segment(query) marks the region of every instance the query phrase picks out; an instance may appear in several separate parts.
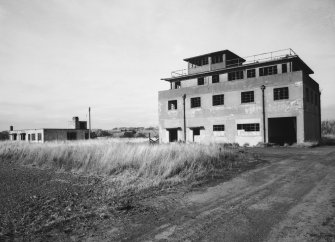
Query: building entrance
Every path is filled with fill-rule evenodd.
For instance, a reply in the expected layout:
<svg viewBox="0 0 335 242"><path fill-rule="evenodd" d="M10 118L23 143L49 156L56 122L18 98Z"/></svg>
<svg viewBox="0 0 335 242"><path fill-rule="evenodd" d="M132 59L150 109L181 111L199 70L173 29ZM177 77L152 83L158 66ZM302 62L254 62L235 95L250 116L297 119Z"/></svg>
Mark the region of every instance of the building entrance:
<svg viewBox="0 0 335 242"><path fill-rule="evenodd" d="M177 142L178 140L178 130L176 129L172 129L168 130L169 132L169 142Z"/></svg>
<svg viewBox="0 0 335 242"><path fill-rule="evenodd" d="M290 145L297 142L296 119L296 117L287 117L283 118L269 118L268 121L268 135L269 143L273 143L281 145L283 145L286 143L290 144Z"/></svg>

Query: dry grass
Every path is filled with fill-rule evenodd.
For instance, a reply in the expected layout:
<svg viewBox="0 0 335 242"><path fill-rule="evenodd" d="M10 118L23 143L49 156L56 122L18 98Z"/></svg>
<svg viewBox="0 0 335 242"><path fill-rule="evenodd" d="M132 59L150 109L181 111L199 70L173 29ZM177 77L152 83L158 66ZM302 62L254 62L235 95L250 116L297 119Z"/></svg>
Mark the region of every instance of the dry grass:
<svg viewBox="0 0 335 242"><path fill-rule="evenodd" d="M142 143L128 143L116 142L112 140L93 140L91 141L56 142L41 144L31 144L24 142L10 142L8 141L0 143L0 158L12 160L27 165L34 165L43 168L50 168L62 171L69 171L77 173L92 175L100 175L117 184L118 189L123 190L135 189L135 190L168 183L177 183L205 177L217 171L231 169L235 166L239 166L243 163L248 163L248 157L237 149L227 148L217 145L181 144L153 145Z"/></svg>

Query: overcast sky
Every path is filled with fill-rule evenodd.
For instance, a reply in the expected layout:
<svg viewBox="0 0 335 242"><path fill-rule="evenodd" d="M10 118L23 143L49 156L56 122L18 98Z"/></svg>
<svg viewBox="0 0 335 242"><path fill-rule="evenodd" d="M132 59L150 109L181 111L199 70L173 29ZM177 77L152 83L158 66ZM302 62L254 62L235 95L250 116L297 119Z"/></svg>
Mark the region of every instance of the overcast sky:
<svg viewBox="0 0 335 242"><path fill-rule="evenodd" d="M74 115L86 120L88 107L92 107L92 128L110 128L122 126L158 126L158 91L168 89L169 85L159 78L169 77L171 70L186 68L184 58L219 50L228 49L241 56L246 56L280 49L291 48L316 72L312 76L320 85L322 92L323 119L335 119L335 0L276 0L242 1L152 0L135 1L121 0L0 0L0 130L7 130L9 125L14 125L15 129L32 128L65 128Z"/></svg>

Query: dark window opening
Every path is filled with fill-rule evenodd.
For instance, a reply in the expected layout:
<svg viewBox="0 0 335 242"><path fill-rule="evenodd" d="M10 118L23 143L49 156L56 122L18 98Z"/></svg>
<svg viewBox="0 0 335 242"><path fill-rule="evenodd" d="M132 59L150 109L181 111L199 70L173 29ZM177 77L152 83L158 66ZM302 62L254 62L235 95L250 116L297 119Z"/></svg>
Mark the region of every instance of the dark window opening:
<svg viewBox="0 0 335 242"><path fill-rule="evenodd" d="M89 133L87 132L85 132L85 140L89 139Z"/></svg>
<svg viewBox="0 0 335 242"><path fill-rule="evenodd" d="M213 131L225 131L225 125L213 125Z"/></svg>
<svg viewBox="0 0 335 242"><path fill-rule="evenodd" d="M200 66L207 65L208 63L208 57L202 57L204 58L195 59L192 64L194 65L192 66Z"/></svg>
<svg viewBox="0 0 335 242"><path fill-rule="evenodd" d="M38 141L41 141L42 139L42 134L40 133L37 134Z"/></svg>
<svg viewBox="0 0 335 242"><path fill-rule="evenodd" d="M285 87L281 88L274 88L273 91L274 96L274 100L278 100L287 99L289 98L289 91L288 87Z"/></svg>
<svg viewBox="0 0 335 242"><path fill-rule="evenodd" d="M198 77L198 85L204 85L204 77L200 77L199 79Z"/></svg>
<svg viewBox="0 0 335 242"><path fill-rule="evenodd" d="M286 73L287 71L287 64L285 63L283 64L282 65L282 73Z"/></svg>
<svg viewBox="0 0 335 242"><path fill-rule="evenodd" d="M254 69L250 69L248 70L247 71L247 78L252 78L256 76L256 70Z"/></svg>
<svg viewBox="0 0 335 242"><path fill-rule="evenodd" d="M17 140L17 134L13 134L13 140Z"/></svg>
<svg viewBox="0 0 335 242"><path fill-rule="evenodd" d="M211 57L212 61L212 64L220 63L223 62L223 56L221 55L215 55L217 56L213 56Z"/></svg>
<svg viewBox="0 0 335 242"><path fill-rule="evenodd" d="M272 66L261 68L259 68L259 75L262 76L272 75L277 74L277 66L275 65L276 66Z"/></svg>
<svg viewBox="0 0 335 242"><path fill-rule="evenodd" d="M28 135L28 141L32 140L31 139L31 135L29 133Z"/></svg>
<svg viewBox="0 0 335 242"><path fill-rule="evenodd" d="M243 71L236 71L232 72L229 72L228 75L228 81L236 80L241 79L243 79Z"/></svg>
<svg viewBox="0 0 335 242"><path fill-rule="evenodd" d="M67 140L76 140L77 139L77 135L76 132L67 132Z"/></svg>
<svg viewBox="0 0 335 242"><path fill-rule="evenodd" d="M201 107L201 98L199 97L194 97L196 98L191 98L191 108Z"/></svg>
<svg viewBox="0 0 335 242"><path fill-rule="evenodd" d="M178 82L175 82L175 89L177 89L181 88L181 84L180 81L176 81Z"/></svg>
<svg viewBox="0 0 335 242"><path fill-rule="evenodd" d="M176 110L177 108L177 100L172 100L168 101L168 110Z"/></svg>
<svg viewBox="0 0 335 242"><path fill-rule="evenodd" d="M200 128L194 128L193 131L193 135L195 136L200 135Z"/></svg>
<svg viewBox="0 0 335 242"><path fill-rule="evenodd" d="M33 141L37 140L36 139L36 135L34 134L31 135Z"/></svg>
<svg viewBox="0 0 335 242"><path fill-rule="evenodd" d="M241 95L241 103L247 103L254 102L254 91L248 91L246 92L242 92Z"/></svg>
<svg viewBox="0 0 335 242"><path fill-rule="evenodd" d="M219 83L219 75L213 75L212 78L212 83Z"/></svg>
<svg viewBox="0 0 335 242"><path fill-rule="evenodd" d="M243 130L247 132L260 131L260 127L259 123L247 123L245 124L237 124L237 129L239 130Z"/></svg>
<svg viewBox="0 0 335 242"><path fill-rule="evenodd" d="M167 130L169 131L169 142L177 142L178 140L178 130L176 129Z"/></svg>
<svg viewBox="0 0 335 242"><path fill-rule="evenodd" d="M221 95L213 95L212 98L212 105L215 106L220 105L224 105L224 94L219 94Z"/></svg>

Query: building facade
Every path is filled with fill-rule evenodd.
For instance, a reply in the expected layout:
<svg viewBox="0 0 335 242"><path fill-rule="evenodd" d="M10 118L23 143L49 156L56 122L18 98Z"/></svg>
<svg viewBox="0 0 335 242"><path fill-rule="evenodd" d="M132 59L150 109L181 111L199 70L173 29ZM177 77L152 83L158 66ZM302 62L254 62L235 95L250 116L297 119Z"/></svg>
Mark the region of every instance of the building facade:
<svg viewBox="0 0 335 242"><path fill-rule="evenodd" d="M79 121L79 117L73 117L71 125L73 127L69 129L53 129L49 128L35 129L13 130L13 126L10 127L10 133L9 131L10 140L15 141L38 142L43 143L49 141L56 141L77 140L81 140L88 139L88 135L87 122L85 121Z"/></svg>
<svg viewBox="0 0 335 242"><path fill-rule="evenodd" d="M188 65L188 69L173 72L171 77L161 79L170 83L170 90L159 91L159 128L160 142L165 143L179 141L208 143L212 142L223 143L234 143L254 145L260 142L284 144L302 143L308 141L319 141L321 137L321 118L319 85L309 76L314 73L293 50L289 49L242 58L228 50L219 51L185 59Z"/></svg>

